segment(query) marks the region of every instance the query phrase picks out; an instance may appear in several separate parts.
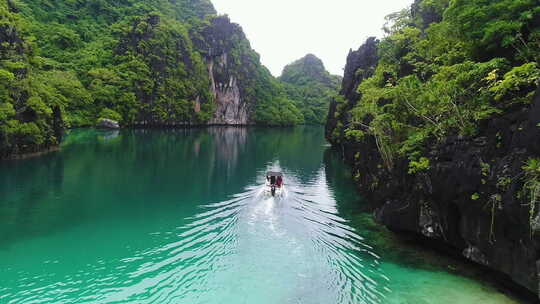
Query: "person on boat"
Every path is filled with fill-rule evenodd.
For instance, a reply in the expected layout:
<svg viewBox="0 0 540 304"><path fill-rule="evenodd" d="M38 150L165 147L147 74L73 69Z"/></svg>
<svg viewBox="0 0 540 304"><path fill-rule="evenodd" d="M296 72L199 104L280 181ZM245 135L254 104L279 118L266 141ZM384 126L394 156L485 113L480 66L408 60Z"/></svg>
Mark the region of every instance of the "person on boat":
<svg viewBox="0 0 540 304"><path fill-rule="evenodd" d="M270 183L272 186L276 184L276 176L272 175L271 177L270 175Z"/></svg>
<svg viewBox="0 0 540 304"><path fill-rule="evenodd" d="M276 185L278 188L282 188L281 187L283 183L283 179L282 176L278 176L276 181Z"/></svg>

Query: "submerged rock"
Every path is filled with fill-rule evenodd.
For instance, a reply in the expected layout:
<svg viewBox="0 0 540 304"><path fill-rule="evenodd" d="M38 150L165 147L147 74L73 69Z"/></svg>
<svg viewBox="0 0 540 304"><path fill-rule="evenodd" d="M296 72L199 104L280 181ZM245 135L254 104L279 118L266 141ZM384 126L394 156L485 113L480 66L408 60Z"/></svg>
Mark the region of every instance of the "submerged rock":
<svg viewBox="0 0 540 304"><path fill-rule="evenodd" d="M119 123L116 121L110 119L106 119L103 118L99 119L97 125L95 126L99 128L110 129L119 129L120 127Z"/></svg>

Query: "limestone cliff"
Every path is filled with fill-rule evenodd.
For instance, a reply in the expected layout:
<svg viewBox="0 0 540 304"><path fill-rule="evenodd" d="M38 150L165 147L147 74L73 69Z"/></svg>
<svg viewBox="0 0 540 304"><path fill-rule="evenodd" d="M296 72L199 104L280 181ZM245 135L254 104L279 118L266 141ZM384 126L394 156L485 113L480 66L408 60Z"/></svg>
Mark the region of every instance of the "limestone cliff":
<svg viewBox="0 0 540 304"><path fill-rule="evenodd" d="M241 27L231 22L227 16L216 16L216 11L209 0L144 1L140 0L124 2L105 0L95 3L91 1L0 1L0 159L15 154L39 151L59 144L63 127L71 128L95 126L101 119L117 120L122 127L176 127L218 125L244 125L251 124L287 126L304 122L302 114L293 101L289 100L281 85L260 62L259 56L252 48Z"/></svg>
<svg viewBox="0 0 540 304"><path fill-rule="evenodd" d="M329 105L331 101L336 95L342 78L340 76L332 75L326 70L322 60L311 53L285 66L279 79L286 91L289 99L294 101L302 113L305 124L313 124L322 125L325 123Z"/></svg>
<svg viewBox="0 0 540 304"><path fill-rule="evenodd" d="M223 16L212 19L209 25L203 29L202 34L204 41L199 41L199 47L204 55L207 63L209 76L211 81L210 89L215 99L215 112L208 124L223 125L245 125L249 123L249 109L248 104L243 96L238 80L237 72L241 58L233 58L240 55L236 50L241 47L241 43L247 39L239 25L231 23L228 17Z"/></svg>
<svg viewBox="0 0 540 304"><path fill-rule="evenodd" d="M359 101L358 85L371 74L378 61L376 49L377 41L370 38L359 50L349 54L341 94L345 98L345 103L332 102L326 129L327 137L352 167L353 172L357 174L356 182L361 193L372 206L377 220L392 230L417 233L436 244L445 244L464 257L502 273L512 281L538 294L540 267L540 217L535 203L527 197L523 166L529 159L540 156L540 87L538 87L532 106L522 105L516 106L480 124L478 133L473 136L449 136L441 141L434 140L425 145L425 153L431 162L428 170L420 174L410 175L408 159L397 159L392 170L381 169L383 161L375 137L367 137L360 143L351 140L337 141L333 134L338 128L351 124L351 111ZM342 107L341 111L336 111L336 107Z"/></svg>
<svg viewBox="0 0 540 304"><path fill-rule="evenodd" d="M207 58L209 74L211 82L211 90L213 93L215 100L216 109L213 117L209 123L216 125L246 125L249 123L248 118L248 107L247 103L243 102L241 98L240 89L238 85L236 77L225 72L228 66L228 53L224 53L217 57L211 57Z"/></svg>
<svg viewBox="0 0 540 304"><path fill-rule="evenodd" d="M337 108L338 104L335 99L330 105L328 117L326 124L326 137L334 144L339 144L336 142L332 142L332 133L336 129L338 122L342 125L348 125L350 118L349 111L355 106L359 98L357 90L358 85L366 78L371 77L378 62L377 47L378 41L375 37L371 37L356 51L350 50L347 60L341 87L340 95L346 99L345 108L342 113L337 113Z"/></svg>
<svg viewBox="0 0 540 304"><path fill-rule="evenodd" d="M268 106L281 95L282 90L277 84L276 80L260 62L259 56L252 48L242 29L238 24L232 23L227 16L219 16L211 19L209 23L201 29L199 35L194 35L195 43L206 61L211 84L210 89L215 99L215 113L208 123L212 125L247 125L257 123L272 123L268 119L262 120L257 118L257 110ZM200 35L201 39L197 39Z"/></svg>
<svg viewBox="0 0 540 304"><path fill-rule="evenodd" d="M309 54L298 60L285 66L279 79L283 82L298 86L304 86L313 83L329 88L333 89L339 86L339 82L341 81L341 77L330 74L326 69L321 59L312 54Z"/></svg>
<svg viewBox="0 0 540 304"><path fill-rule="evenodd" d="M540 256L540 73L538 48L527 48L531 51L522 57L504 42L520 36L525 47L538 43L538 37L530 33L540 30L538 4L527 0L523 6L503 9L500 2L480 1L426 1L416 0L409 11L405 10L390 16L386 37L380 41L371 38L357 50L349 54L340 96L331 104L326 127L326 137L351 166L358 189L372 207L376 219L392 230L416 234L419 239L499 272L504 284L523 287L539 295ZM510 32L500 32L500 25L516 24ZM528 15L536 17L516 22L518 15Z"/></svg>

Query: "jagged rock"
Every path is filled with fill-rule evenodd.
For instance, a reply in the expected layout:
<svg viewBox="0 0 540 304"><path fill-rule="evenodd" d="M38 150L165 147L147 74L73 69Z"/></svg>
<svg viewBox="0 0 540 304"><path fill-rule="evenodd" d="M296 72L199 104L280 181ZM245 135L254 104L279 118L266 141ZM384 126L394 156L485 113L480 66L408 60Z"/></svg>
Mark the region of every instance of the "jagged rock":
<svg viewBox="0 0 540 304"><path fill-rule="evenodd" d="M436 214L431 207L429 203L425 203L421 204L420 214L419 219L419 226L423 235L429 238L436 238L441 236L437 232L438 228L440 225Z"/></svg>
<svg viewBox="0 0 540 304"><path fill-rule="evenodd" d="M110 129L119 129L120 127L118 122L110 119L99 119L97 125L95 126L99 128Z"/></svg>
<svg viewBox="0 0 540 304"><path fill-rule="evenodd" d="M352 109L360 98L359 94L356 89L363 80L372 76L379 59L378 54L377 46L379 42L375 37L369 37L366 41L357 51L350 50L347 58L347 62L344 73L340 95L345 97L347 109ZM346 126L349 123L350 117L336 117L335 115L338 103L335 99L330 105L327 123L325 128L326 132L326 136L331 142L331 133L339 122Z"/></svg>
<svg viewBox="0 0 540 304"><path fill-rule="evenodd" d="M203 41L196 41L198 48L202 50L206 60L211 84L210 89L215 99L216 110L214 116L210 121L209 125L245 125L252 124L252 115L257 101L248 92L254 81L266 81L257 74L256 69L260 68L260 63L257 58L245 55L238 57L238 45L244 44L248 41L242 29L238 24L232 23L227 16L219 16L211 20L211 24L202 32Z"/></svg>
<svg viewBox="0 0 540 304"><path fill-rule="evenodd" d="M222 72L228 70L228 53L224 53L219 56L208 58L208 66L211 83L211 91L213 92L216 102L216 110L214 116L210 122L210 124L221 125L244 125L248 124L248 109L247 104L242 100L237 80L235 76Z"/></svg>
<svg viewBox="0 0 540 304"><path fill-rule="evenodd" d="M361 143L349 141L333 142L353 168L353 172L362 172L357 182L359 190L375 211L376 220L394 231L411 232L434 239L436 243L444 243L455 251L471 260L507 275L511 280L535 293L539 292L539 279L540 233L530 233L540 229L539 208L533 209L535 213L530 222L530 204L523 193L524 183L522 166L530 158L537 158L540 153L540 89L539 85L533 104L517 106L481 123L475 136L450 136L441 141L434 140L426 144L424 155L429 155L431 169L421 174L408 174L408 159L395 159L392 170L381 169L382 160L374 137L365 137ZM341 95L345 97L345 113L354 107L360 98L356 89L367 71L376 64L376 51L369 51L376 46L376 40L370 40L357 51L349 54ZM337 102L331 105L326 133L330 141L337 124L348 125L351 117L344 113L335 117ZM361 153L362 162L355 161L356 153Z"/></svg>
<svg viewBox="0 0 540 304"><path fill-rule="evenodd" d="M468 246L463 252L463 256L470 260L480 264L488 266L488 262L484 254L478 248L473 246Z"/></svg>

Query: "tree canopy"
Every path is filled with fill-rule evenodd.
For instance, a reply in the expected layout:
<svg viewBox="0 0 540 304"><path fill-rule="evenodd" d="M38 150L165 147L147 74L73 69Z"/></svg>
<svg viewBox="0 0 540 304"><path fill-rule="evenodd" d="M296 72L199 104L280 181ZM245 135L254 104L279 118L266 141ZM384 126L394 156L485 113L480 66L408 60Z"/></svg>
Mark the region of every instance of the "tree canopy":
<svg viewBox="0 0 540 304"><path fill-rule="evenodd" d="M57 144L60 139L62 128L92 126L101 118L112 118L124 125L195 125L208 123L213 116L216 108L206 61L213 55L207 51L227 45L226 51L232 58L229 69L239 80L243 101L249 104L251 120L259 124L288 125L302 123L304 119L295 102L289 99L283 86L261 65L260 60L239 26L232 24L226 16L215 16L216 12L209 0L150 0L102 0L96 1L0 0L0 153L2 157L14 153L32 152Z"/></svg>
<svg viewBox="0 0 540 304"><path fill-rule="evenodd" d="M304 57L286 66L279 78L284 85L288 98L294 101L302 113L305 123L312 124L324 124L328 110L328 106L337 93L341 81L341 77L332 75L326 70L322 61L313 54L309 54Z"/></svg>
<svg viewBox="0 0 540 304"><path fill-rule="evenodd" d="M377 45L379 61L372 76L361 82L357 89L360 98L352 108L345 106L344 101L338 104L334 119L339 121L329 137L336 142L362 142L366 135L373 136L387 167L391 168L395 157L409 158L412 166L421 162L427 141L440 139L450 135L475 135L482 121L517 106L528 106L531 102L540 74L538 63L540 52L540 8L535 0L498 0L494 1L478 0L426 0L415 2L411 10L407 10L388 16L385 28L387 36Z"/></svg>

